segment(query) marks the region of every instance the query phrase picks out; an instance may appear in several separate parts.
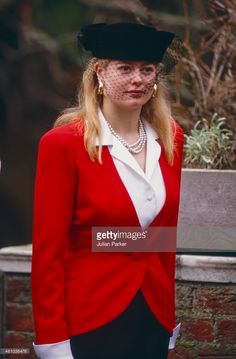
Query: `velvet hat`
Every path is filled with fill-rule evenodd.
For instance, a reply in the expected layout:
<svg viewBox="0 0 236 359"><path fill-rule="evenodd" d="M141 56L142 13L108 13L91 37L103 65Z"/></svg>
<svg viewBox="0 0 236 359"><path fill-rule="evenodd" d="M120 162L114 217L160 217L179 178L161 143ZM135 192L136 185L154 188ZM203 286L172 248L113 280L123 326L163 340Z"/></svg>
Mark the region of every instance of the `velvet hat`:
<svg viewBox="0 0 236 359"><path fill-rule="evenodd" d="M85 26L80 31L78 34L78 42L82 44L85 50L90 51L95 58L131 61L144 61L157 63L162 61L164 55L167 49L170 45L175 37L175 34L171 32L157 30L153 27L136 23L121 22L123 23L115 23L111 24L101 23Z"/></svg>

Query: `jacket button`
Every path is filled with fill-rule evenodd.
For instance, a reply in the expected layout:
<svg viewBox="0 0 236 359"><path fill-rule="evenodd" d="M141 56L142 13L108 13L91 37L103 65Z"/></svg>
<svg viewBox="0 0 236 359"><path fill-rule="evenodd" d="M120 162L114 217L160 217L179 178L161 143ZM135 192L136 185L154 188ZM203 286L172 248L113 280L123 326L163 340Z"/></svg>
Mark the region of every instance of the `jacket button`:
<svg viewBox="0 0 236 359"><path fill-rule="evenodd" d="M138 261L139 260L143 259L144 255L143 257L143 253L139 252L133 252L132 255L133 259Z"/></svg>

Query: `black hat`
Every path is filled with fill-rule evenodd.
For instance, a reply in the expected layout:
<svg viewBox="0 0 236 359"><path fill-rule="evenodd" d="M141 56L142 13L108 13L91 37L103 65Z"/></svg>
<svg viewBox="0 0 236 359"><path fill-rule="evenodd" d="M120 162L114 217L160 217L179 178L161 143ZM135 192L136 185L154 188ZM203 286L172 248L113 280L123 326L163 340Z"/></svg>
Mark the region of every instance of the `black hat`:
<svg viewBox="0 0 236 359"><path fill-rule="evenodd" d="M127 23L123 22L121 23L108 24L102 23L89 25L82 28L78 34L78 40L86 50L91 51L92 55L97 58L118 60L133 61L161 62L166 50L169 46L175 37L175 34L167 31L157 31L154 27L135 23Z"/></svg>

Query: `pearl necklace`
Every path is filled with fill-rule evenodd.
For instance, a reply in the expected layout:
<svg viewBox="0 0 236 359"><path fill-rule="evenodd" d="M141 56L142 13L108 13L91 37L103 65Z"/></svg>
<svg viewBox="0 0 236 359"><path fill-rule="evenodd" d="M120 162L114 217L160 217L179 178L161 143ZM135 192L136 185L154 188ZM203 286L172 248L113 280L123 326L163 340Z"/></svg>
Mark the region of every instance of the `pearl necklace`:
<svg viewBox="0 0 236 359"><path fill-rule="evenodd" d="M139 136L138 140L134 143L133 144L129 144L125 139L115 132L110 123L106 120L107 126L108 124L109 129L114 136L127 148L130 153L135 154L140 153L142 150L147 140L147 137L145 129L143 123L141 119L139 119Z"/></svg>

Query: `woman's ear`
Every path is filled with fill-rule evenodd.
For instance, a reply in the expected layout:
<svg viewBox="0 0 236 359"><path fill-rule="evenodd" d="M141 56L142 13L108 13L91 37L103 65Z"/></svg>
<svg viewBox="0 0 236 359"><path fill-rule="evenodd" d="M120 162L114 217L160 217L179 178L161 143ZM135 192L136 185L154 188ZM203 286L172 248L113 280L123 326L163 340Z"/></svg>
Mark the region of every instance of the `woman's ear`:
<svg viewBox="0 0 236 359"><path fill-rule="evenodd" d="M98 80L102 81L103 79L104 72L104 68L102 67L101 66L99 63L96 63L95 66L95 71L97 75Z"/></svg>

